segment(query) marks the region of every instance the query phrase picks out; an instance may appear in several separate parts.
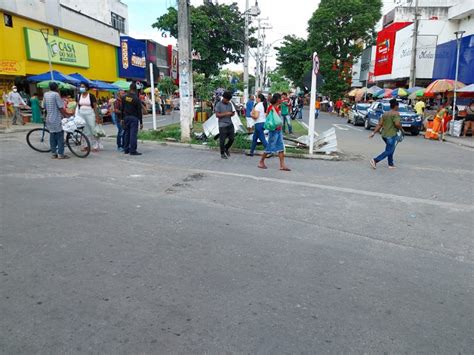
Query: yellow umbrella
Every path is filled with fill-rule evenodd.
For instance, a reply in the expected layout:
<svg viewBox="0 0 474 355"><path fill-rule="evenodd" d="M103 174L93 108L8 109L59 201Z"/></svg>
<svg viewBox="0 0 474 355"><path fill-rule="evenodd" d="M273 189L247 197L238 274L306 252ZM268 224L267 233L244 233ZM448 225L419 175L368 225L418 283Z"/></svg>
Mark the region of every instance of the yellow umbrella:
<svg viewBox="0 0 474 355"><path fill-rule="evenodd" d="M347 96L352 97L354 97L356 94L358 89L356 88L357 89L353 89L350 91L349 92L347 95Z"/></svg>

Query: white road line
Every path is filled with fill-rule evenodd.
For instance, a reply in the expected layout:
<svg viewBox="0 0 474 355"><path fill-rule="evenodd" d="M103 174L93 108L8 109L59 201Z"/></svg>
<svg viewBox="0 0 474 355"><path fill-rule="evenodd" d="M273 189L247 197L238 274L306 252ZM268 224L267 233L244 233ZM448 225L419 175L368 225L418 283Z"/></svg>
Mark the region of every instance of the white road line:
<svg viewBox="0 0 474 355"><path fill-rule="evenodd" d="M348 131L349 129L344 127L347 125L339 124L334 124L332 125L340 130Z"/></svg>
<svg viewBox="0 0 474 355"><path fill-rule="evenodd" d="M183 171L187 171L207 174L217 176L228 176L248 179L257 181L270 182L279 184L306 187L352 194L385 199L410 204L414 203L434 206L454 211L460 211L467 212L474 211L474 205L469 205L450 202L439 201L413 197L356 189L342 187L297 181L258 176L228 172L200 169L185 168L162 165L158 165L134 161L133 163L140 165L147 166L153 169L171 169ZM132 163L132 161L127 161L127 163Z"/></svg>
<svg viewBox="0 0 474 355"><path fill-rule="evenodd" d="M345 124L344 126L354 130L360 131L364 131L362 129L354 127L351 125Z"/></svg>

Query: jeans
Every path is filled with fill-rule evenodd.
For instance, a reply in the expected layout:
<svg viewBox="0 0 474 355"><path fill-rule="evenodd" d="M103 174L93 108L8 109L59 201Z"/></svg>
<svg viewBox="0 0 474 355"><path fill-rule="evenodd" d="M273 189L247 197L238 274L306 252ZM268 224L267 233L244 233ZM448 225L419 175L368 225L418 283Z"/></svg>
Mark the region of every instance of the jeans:
<svg viewBox="0 0 474 355"><path fill-rule="evenodd" d="M297 118L297 119L301 120L303 119L302 115L303 107L298 107Z"/></svg>
<svg viewBox="0 0 474 355"><path fill-rule="evenodd" d="M63 156L64 154L64 136L63 131L59 131L61 132L50 132L50 146L52 155L56 155Z"/></svg>
<svg viewBox="0 0 474 355"><path fill-rule="evenodd" d="M319 116L319 110L317 109L315 109L315 117L314 117L316 120Z"/></svg>
<svg viewBox="0 0 474 355"><path fill-rule="evenodd" d="M232 125L224 127L219 127L219 131L220 149L221 155L225 154L226 151L232 146L234 139L234 137L235 133L233 123ZM225 143L226 139L228 139L228 143Z"/></svg>
<svg viewBox="0 0 474 355"><path fill-rule="evenodd" d="M291 116L289 114L283 115L282 114L283 124L283 132L286 132L286 126L288 126L288 130L289 134L293 134L292 133Z"/></svg>
<svg viewBox="0 0 474 355"><path fill-rule="evenodd" d="M254 154L257 144L257 143L259 139L265 148L267 147L267 143L266 138L264 132L264 122L259 122L261 123L256 123L254 127L254 131L253 138L250 150L250 154Z"/></svg>
<svg viewBox="0 0 474 355"><path fill-rule="evenodd" d="M124 131L121 125L116 113L114 111L112 114L112 120L114 124L117 128L117 137L116 142L118 150L119 149L124 147Z"/></svg>
<svg viewBox="0 0 474 355"><path fill-rule="evenodd" d="M128 153L133 153L137 152L137 142L138 126L139 122L138 117L130 116L125 117L124 136L124 151Z"/></svg>
<svg viewBox="0 0 474 355"><path fill-rule="evenodd" d="M390 166L394 166L393 157L395 150L398 137L396 134L395 136L389 137L382 137L386 144L385 151L375 158L374 157L374 161L377 163L383 160L383 159L388 158L388 165Z"/></svg>
<svg viewBox="0 0 474 355"><path fill-rule="evenodd" d="M13 113L12 124L16 125L17 123L17 119L19 119L21 124L22 123L23 123L22 117L20 113L20 107L15 107L14 105L13 109L14 111Z"/></svg>

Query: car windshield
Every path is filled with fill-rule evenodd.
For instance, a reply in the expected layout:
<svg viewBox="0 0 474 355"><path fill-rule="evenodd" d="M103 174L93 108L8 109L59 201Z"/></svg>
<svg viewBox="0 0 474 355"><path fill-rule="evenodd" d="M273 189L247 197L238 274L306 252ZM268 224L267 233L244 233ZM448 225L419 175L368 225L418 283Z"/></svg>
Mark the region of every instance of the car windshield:
<svg viewBox="0 0 474 355"><path fill-rule="evenodd" d="M398 111L401 112L413 112L413 111L409 109L406 105L402 104L399 104L399 108ZM383 109L385 112L390 111L390 105L388 104L383 104Z"/></svg>
<svg viewBox="0 0 474 355"><path fill-rule="evenodd" d="M371 106L368 104L357 104L356 108L358 109L356 110L366 110Z"/></svg>

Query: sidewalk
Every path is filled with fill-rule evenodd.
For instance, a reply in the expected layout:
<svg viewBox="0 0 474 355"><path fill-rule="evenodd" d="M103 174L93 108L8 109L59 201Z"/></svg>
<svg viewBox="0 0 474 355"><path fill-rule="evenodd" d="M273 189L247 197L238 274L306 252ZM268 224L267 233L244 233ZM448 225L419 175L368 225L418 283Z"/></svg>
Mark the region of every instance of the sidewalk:
<svg viewBox="0 0 474 355"><path fill-rule="evenodd" d="M474 149L474 137L454 137L449 135L445 135L445 141L451 143Z"/></svg>

